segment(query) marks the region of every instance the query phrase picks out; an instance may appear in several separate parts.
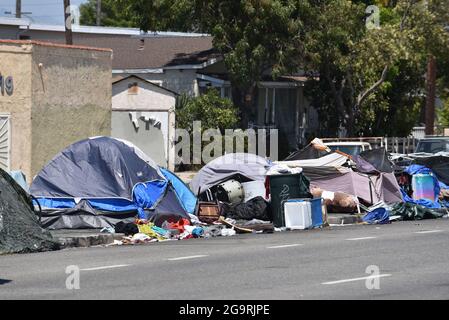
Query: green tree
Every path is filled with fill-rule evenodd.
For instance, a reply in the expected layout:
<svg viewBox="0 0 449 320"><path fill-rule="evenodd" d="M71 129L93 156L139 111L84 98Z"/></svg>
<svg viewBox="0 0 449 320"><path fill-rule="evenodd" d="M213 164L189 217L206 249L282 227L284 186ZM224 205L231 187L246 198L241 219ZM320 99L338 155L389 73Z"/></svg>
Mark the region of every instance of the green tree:
<svg viewBox="0 0 449 320"><path fill-rule="evenodd" d="M233 101L240 108L243 125L246 126L249 118L255 112L254 99L257 84L265 73L270 73L276 76L296 70L301 60L301 43L300 38L301 24L296 0L202 0L180 1L155 1L150 4L143 0L137 0L127 7L128 12L132 12L143 31L152 30L158 25L160 17L173 17L169 23L173 26L180 15L189 17L189 25L184 25L185 29L200 31L210 33L214 38L213 42L214 46L223 56L224 62L229 73L233 91Z"/></svg>
<svg viewBox="0 0 449 320"><path fill-rule="evenodd" d="M382 14L381 27L368 30L365 26L362 14L365 10L364 5L346 0L324 1L311 1L309 20L304 24L308 29L305 33L305 43L308 68L320 71L320 81L312 85L312 91L317 98L314 103L319 110L328 131L335 134L339 127L345 127L349 135L361 135L384 134L395 132L408 133L416 120L422 100L423 78L428 55L433 55L441 59L448 58L442 53L448 49L448 35L445 31L442 17L448 10L441 1L428 1L429 5L423 7L422 2L413 0L400 0L391 7L383 7ZM408 119L397 126L391 126L391 119Z"/></svg>
<svg viewBox="0 0 449 320"><path fill-rule="evenodd" d="M234 129L238 127L240 120L238 113L238 109L228 98L221 98L216 89L209 89L206 93L198 97L190 97L185 94L178 97L176 108L176 127L179 129L184 129L188 131L191 143L193 142L194 126L194 121L201 121L201 132L198 133L202 136L205 131L211 129L218 129L223 136L226 129ZM199 169L199 165L191 165L188 169ZM226 143L224 139L220 142L223 151ZM193 144L191 144L189 156L193 154ZM202 142L201 146L203 150L208 143Z"/></svg>
<svg viewBox="0 0 449 320"><path fill-rule="evenodd" d="M220 97L217 90L209 89L206 93L198 97L193 98L185 95L178 97L178 103L176 111L177 128L185 129L191 133L193 130L193 121L201 121L202 127L203 130L212 129L219 129L222 134L224 130L236 128L239 122L238 111L230 99Z"/></svg>
<svg viewBox="0 0 449 320"><path fill-rule="evenodd" d="M138 26L129 14L123 9L122 4L115 0L101 0L101 26L124 27L138 27ZM96 8L97 0L89 0L85 3L80 5L80 23L83 25L93 26L96 25Z"/></svg>
<svg viewBox="0 0 449 320"><path fill-rule="evenodd" d="M101 26L124 27L143 28L147 31L200 31L194 26L193 7L190 1L184 0L101 0ZM80 20L81 24L91 26L96 25L96 8L97 0L90 0L80 6Z"/></svg>
<svg viewBox="0 0 449 320"><path fill-rule="evenodd" d="M439 125L444 127L447 128L449 127L449 97L446 97L443 101L443 106L438 112L438 123Z"/></svg>

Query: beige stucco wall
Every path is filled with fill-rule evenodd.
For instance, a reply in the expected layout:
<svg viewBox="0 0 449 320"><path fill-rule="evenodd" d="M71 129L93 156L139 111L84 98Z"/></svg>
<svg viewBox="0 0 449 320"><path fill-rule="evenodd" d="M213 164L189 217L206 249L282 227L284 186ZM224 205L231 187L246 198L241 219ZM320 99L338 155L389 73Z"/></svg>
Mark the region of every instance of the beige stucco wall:
<svg viewBox="0 0 449 320"><path fill-rule="evenodd" d="M0 96L0 114L10 114L10 132L11 136L10 147L10 170L23 170L28 176L31 171L31 95L31 47L22 45L0 44L0 72L4 77L13 76L14 90L11 96L5 94Z"/></svg>
<svg viewBox="0 0 449 320"><path fill-rule="evenodd" d="M157 162L159 165L168 167L170 170L174 170L175 150L175 112L176 96L175 94L137 78L132 77L113 84L112 91L113 91L112 106L113 111L112 124L112 136L128 140L140 148ZM162 123L157 127L148 126L141 117L144 114L157 119ZM128 94L128 88L129 84L135 83L137 81L139 88L137 94ZM138 121L139 127L136 129L132 123L132 116Z"/></svg>
<svg viewBox="0 0 449 320"><path fill-rule="evenodd" d="M112 94L113 98L112 103L112 110L169 110L175 107L176 99L176 95L156 86L134 77L123 80L114 84L113 83ZM135 94L128 94L128 85L137 82L139 86L138 92Z"/></svg>
<svg viewBox="0 0 449 320"><path fill-rule="evenodd" d="M63 47L33 46L32 71L32 162L31 172L33 176L50 160L59 152L74 142L93 136L105 135L109 136L111 132L111 99L112 95L111 82L111 64L112 60L110 51L87 50Z"/></svg>

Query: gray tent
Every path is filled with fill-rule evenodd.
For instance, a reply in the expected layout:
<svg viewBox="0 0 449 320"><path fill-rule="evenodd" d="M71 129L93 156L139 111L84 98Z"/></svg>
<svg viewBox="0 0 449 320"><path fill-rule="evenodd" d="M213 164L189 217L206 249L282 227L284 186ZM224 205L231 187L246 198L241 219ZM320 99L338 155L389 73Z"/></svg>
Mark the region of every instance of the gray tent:
<svg viewBox="0 0 449 320"><path fill-rule="evenodd" d="M303 170L304 175L310 179L311 187L317 187L323 190L334 192L340 192L356 196L365 202L374 204L381 201L388 203L403 202L401 190L393 173L366 174L354 171L349 168L341 168L337 169L317 167L318 168L308 167Z"/></svg>
<svg viewBox="0 0 449 320"><path fill-rule="evenodd" d="M190 184L191 189L195 194L202 193L226 180L236 177L242 181L265 181L266 174L268 170L272 165L270 161L262 157L253 154L237 153L227 154L212 161L202 168L196 175Z"/></svg>

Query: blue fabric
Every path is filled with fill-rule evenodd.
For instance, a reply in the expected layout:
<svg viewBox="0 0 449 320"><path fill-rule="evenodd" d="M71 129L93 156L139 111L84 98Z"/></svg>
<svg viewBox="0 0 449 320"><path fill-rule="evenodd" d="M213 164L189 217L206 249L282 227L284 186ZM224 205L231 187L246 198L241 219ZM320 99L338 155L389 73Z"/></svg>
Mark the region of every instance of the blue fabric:
<svg viewBox="0 0 449 320"><path fill-rule="evenodd" d="M137 210L137 206L128 200L124 199L84 199L88 201L93 208L101 211L120 212L125 212L130 211ZM77 205L73 198L38 198L37 200L42 208L63 209L68 209L73 208ZM34 204L37 205L36 201L32 200Z"/></svg>
<svg viewBox="0 0 449 320"><path fill-rule="evenodd" d="M366 222L370 224L385 224L390 223L389 216L389 212L384 208L378 208L368 213L361 219L365 222Z"/></svg>
<svg viewBox="0 0 449 320"><path fill-rule="evenodd" d="M428 174L432 176L434 181L434 187L435 199L438 199L441 189L448 189L448 186L438 180L436 176L432 170L424 166L420 165L411 165L405 169L405 172L412 176L418 174ZM406 202L417 204L429 208L441 208L441 206L436 200L436 202L426 199L415 200L411 198L402 190L401 190L403 194L405 203Z"/></svg>
<svg viewBox="0 0 449 320"><path fill-rule="evenodd" d="M144 183L140 183L135 186L133 190L133 194L134 202L137 207L144 209L153 209L157 205L159 200L162 198L166 191L167 185L168 185L167 181L156 180L150 182Z"/></svg>
<svg viewBox="0 0 449 320"><path fill-rule="evenodd" d="M178 198L180 203L187 213L194 214L196 209L197 199L191 190L187 187L185 183L178 178L175 174L166 169L160 168L161 171L167 180L169 180L173 187Z"/></svg>
<svg viewBox="0 0 449 320"><path fill-rule="evenodd" d="M401 191L403 196L404 202L420 205L424 207L433 209L437 209L441 208L441 206L438 202L434 202L428 199L425 199L415 200L408 196L406 192L401 188Z"/></svg>
<svg viewBox="0 0 449 320"><path fill-rule="evenodd" d="M29 187L26 181L26 179L24 173L21 171L10 171L9 174L28 194L29 192Z"/></svg>

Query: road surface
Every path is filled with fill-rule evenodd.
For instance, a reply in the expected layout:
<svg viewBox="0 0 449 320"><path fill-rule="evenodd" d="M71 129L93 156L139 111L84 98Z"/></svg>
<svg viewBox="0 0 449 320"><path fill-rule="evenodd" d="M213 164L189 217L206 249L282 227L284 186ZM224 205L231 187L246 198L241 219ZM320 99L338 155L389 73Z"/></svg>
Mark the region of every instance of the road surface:
<svg viewBox="0 0 449 320"><path fill-rule="evenodd" d="M391 225L375 226L344 226L325 230L279 233L268 235L247 235L228 238L203 239L118 247L77 249L72 249L55 252L0 257L0 299L244 299L449 299L449 219L416 222L397 222ZM66 268L72 265L79 267L79 289L68 290L66 284L76 288L76 271L66 275Z"/></svg>

